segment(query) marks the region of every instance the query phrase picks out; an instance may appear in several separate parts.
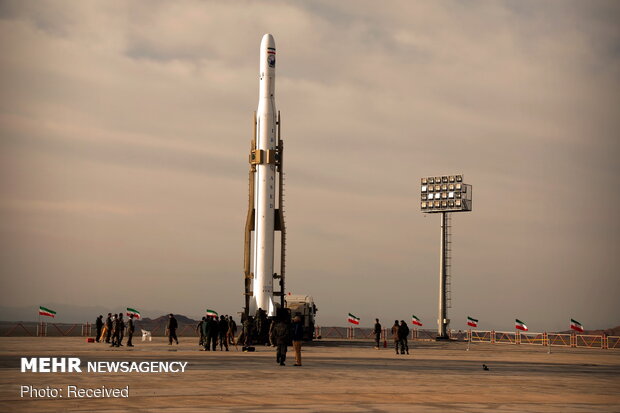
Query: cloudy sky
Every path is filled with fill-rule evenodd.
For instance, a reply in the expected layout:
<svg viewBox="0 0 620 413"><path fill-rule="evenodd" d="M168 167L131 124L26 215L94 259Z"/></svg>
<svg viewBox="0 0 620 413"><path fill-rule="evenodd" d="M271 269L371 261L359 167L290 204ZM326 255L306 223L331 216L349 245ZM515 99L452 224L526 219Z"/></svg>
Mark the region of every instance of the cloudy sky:
<svg viewBox="0 0 620 413"><path fill-rule="evenodd" d="M521 1L392 1L379 6L373 1L234 1L88 1L0 1L0 301L4 307L95 306L120 310L130 305L153 317L169 311L198 317L207 307L234 314L243 306L243 234L247 204L247 157L258 96L259 43L264 32L274 34L278 55L276 96L286 147L286 214L288 233L287 279L290 292L315 296L321 325L344 325L349 311L369 326L376 315L387 322L416 314L428 327L436 327L440 217L419 212L419 180L422 176L462 173L474 189L474 211L453 215L452 328L464 328L467 314L480 320L483 327L512 330L515 317L525 321L531 330L566 329L571 316L591 329L620 325L619 233L620 28L620 6L617 2Z"/></svg>

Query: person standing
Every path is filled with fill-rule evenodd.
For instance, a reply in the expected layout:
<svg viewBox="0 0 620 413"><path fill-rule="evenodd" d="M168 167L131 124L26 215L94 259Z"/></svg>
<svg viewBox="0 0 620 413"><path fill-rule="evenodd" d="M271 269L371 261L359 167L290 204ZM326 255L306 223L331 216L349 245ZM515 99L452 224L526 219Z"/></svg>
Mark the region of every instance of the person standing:
<svg viewBox="0 0 620 413"><path fill-rule="evenodd" d="M118 346L118 342L119 334L118 330L119 326L118 319L116 314L114 314L112 318L111 340L111 344L110 347L114 347Z"/></svg>
<svg viewBox="0 0 620 413"><path fill-rule="evenodd" d="M394 324L391 330L392 332L392 336L396 353L397 354L399 354L399 324L398 320L395 320Z"/></svg>
<svg viewBox="0 0 620 413"><path fill-rule="evenodd" d="M292 326L292 338L293 346L295 353L295 366L302 366L301 354L301 350L303 338L304 337L303 326L300 316L295 316Z"/></svg>
<svg viewBox="0 0 620 413"><path fill-rule="evenodd" d="M407 343L409 333L410 331L407 325L404 320L401 320L401 323L399 327L398 334L400 346L400 354L405 354L405 350L407 355L408 353L409 355L408 341Z"/></svg>
<svg viewBox="0 0 620 413"><path fill-rule="evenodd" d="M286 355L287 351L287 346L289 339L289 334L290 328L284 319L280 317L276 321L272 322L270 330L271 330L270 340L276 347L276 360L281 366L285 366Z"/></svg>
<svg viewBox="0 0 620 413"><path fill-rule="evenodd" d="M233 316L228 317L228 324L227 337L229 344L234 345L235 345L235 338L237 330L237 326L235 321L234 320Z"/></svg>
<svg viewBox="0 0 620 413"><path fill-rule="evenodd" d="M218 324L218 329L219 339L220 351L223 351L223 347L225 347L225 351L229 351L228 344L227 336L228 326L228 322L225 318L224 315L220 315L220 320Z"/></svg>
<svg viewBox="0 0 620 413"><path fill-rule="evenodd" d="M123 314L121 313L118 314L119 328L119 338L117 347L118 346L123 346L122 343L122 341L124 337L125 328L125 324L123 318Z"/></svg>
<svg viewBox="0 0 620 413"><path fill-rule="evenodd" d="M247 347L251 346L253 341L252 337L254 332L254 321L252 316L248 316L243 322L243 337L244 351L247 351Z"/></svg>
<svg viewBox="0 0 620 413"><path fill-rule="evenodd" d="M375 342L375 349L380 349L380 342L382 327L380 323L378 317L374 326Z"/></svg>
<svg viewBox="0 0 620 413"><path fill-rule="evenodd" d="M178 346L179 342L176 333L177 327L178 329L178 324L176 319L172 313L170 315L169 313L169 318L167 326L169 342L169 345L172 345L172 341L174 340Z"/></svg>
<svg viewBox="0 0 620 413"><path fill-rule="evenodd" d="M205 335L206 339L205 344L205 350L208 351L212 350L213 351L217 351L218 322L216 317L208 316L205 324L206 328L205 329Z"/></svg>
<svg viewBox="0 0 620 413"><path fill-rule="evenodd" d="M106 327L105 342L109 344L110 342L113 327L112 314L108 313L105 324Z"/></svg>
<svg viewBox="0 0 620 413"><path fill-rule="evenodd" d="M127 347L133 347L132 340L133 335L135 328L133 319L135 315L131 314L130 313L127 325L127 336L128 338L127 343Z"/></svg>
<svg viewBox="0 0 620 413"><path fill-rule="evenodd" d="M206 317L203 316L196 326L195 330L200 336L199 342L199 346L203 346L204 344L205 336L203 332L203 326L205 322L206 318Z"/></svg>
<svg viewBox="0 0 620 413"><path fill-rule="evenodd" d="M261 308L259 308L256 313L255 322L255 330L257 342L259 344L265 344L267 340L266 339L268 334L267 325L267 316L266 311Z"/></svg>
<svg viewBox="0 0 620 413"><path fill-rule="evenodd" d="M96 320L96 339L95 337L96 342L100 342L101 338L103 325L104 325L103 320L103 316L101 315L99 315Z"/></svg>
<svg viewBox="0 0 620 413"><path fill-rule="evenodd" d="M202 324L202 334L205 338L203 342L202 343L203 346L205 351L211 351L211 344L209 341L209 337L211 337L211 329L213 325L211 322L211 317L204 317L204 321Z"/></svg>

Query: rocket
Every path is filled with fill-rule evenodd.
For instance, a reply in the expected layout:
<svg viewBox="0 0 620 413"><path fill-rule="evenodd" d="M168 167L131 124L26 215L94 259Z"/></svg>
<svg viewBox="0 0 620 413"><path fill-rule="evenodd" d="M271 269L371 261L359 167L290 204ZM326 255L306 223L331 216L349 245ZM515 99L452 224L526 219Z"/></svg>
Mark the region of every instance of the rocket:
<svg viewBox="0 0 620 413"><path fill-rule="evenodd" d="M256 129L254 155L255 172L254 177L254 228L252 242L252 296L250 300L250 314L254 314L258 308L262 308L270 316L275 315L275 309L273 289L274 269L274 239L276 208L276 160L277 139L276 130L278 121L274 95L275 89L275 76L276 54L275 42L272 34L265 34L262 39L260 47L259 100L256 115Z"/></svg>

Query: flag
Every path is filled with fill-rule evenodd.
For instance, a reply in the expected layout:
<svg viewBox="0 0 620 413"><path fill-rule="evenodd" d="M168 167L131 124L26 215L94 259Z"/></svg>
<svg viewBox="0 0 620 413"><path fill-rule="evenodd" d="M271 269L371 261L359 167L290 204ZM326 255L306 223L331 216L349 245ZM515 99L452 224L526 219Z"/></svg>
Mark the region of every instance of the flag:
<svg viewBox="0 0 620 413"><path fill-rule="evenodd" d="M476 327L478 326L478 322L479 320L473 318L468 316L467 319L467 325L472 327Z"/></svg>
<svg viewBox="0 0 620 413"><path fill-rule="evenodd" d="M360 321L360 318L350 313L348 313L348 322L357 325L359 325Z"/></svg>
<svg viewBox="0 0 620 413"><path fill-rule="evenodd" d="M515 322L515 328L524 331L528 331L528 328L525 323L518 319L516 319Z"/></svg>
<svg viewBox="0 0 620 413"><path fill-rule="evenodd" d="M570 328L579 332L584 332L584 328L583 328L582 324L575 320L571 318L571 321Z"/></svg>
<svg viewBox="0 0 620 413"><path fill-rule="evenodd" d="M39 309L39 315L48 316L54 318L56 314L56 311L52 310L42 306L40 306Z"/></svg>
<svg viewBox="0 0 620 413"><path fill-rule="evenodd" d="M209 317L218 317L218 313L216 311L209 309L207 309L206 312L206 316Z"/></svg>
<svg viewBox="0 0 620 413"><path fill-rule="evenodd" d="M135 309L131 308L127 308L126 311L127 311L126 315L129 316L133 315L134 319L141 319L141 315L139 311Z"/></svg>
<svg viewBox="0 0 620 413"><path fill-rule="evenodd" d="M420 320L419 318L414 315L412 315L412 324L419 326L421 326L423 325Z"/></svg>

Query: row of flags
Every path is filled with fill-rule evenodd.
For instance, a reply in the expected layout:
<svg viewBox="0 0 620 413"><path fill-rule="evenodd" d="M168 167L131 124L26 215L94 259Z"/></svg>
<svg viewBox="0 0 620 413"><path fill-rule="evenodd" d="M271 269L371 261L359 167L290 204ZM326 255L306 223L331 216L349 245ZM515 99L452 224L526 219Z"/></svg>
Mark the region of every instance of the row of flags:
<svg viewBox="0 0 620 413"><path fill-rule="evenodd" d="M573 330L580 332L584 332L583 325L577 321L571 318L570 327ZM528 331L527 325L522 321L518 319L515 319L515 328L522 331ZM360 325L360 318L356 316L349 312L348 317L348 322L356 325ZM479 320L468 316L466 320L468 326L474 327L478 327ZM423 326L423 324L420 319L416 316L412 314L412 325Z"/></svg>
<svg viewBox="0 0 620 413"><path fill-rule="evenodd" d="M51 309L47 308L43 306L39 306L39 316L47 316L55 318L57 312ZM129 316L133 315L134 319L141 319L141 313L136 309L127 307L126 310L126 315ZM206 317L218 317L218 313L215 311L207 308L206 313Z"/></svg>
<svg viewBox="0 0 620 413"><path fill-rule="evenodd" d="M39 315L42 316L48 316L54 318L55 318L57 312L43 306L39 306ZM133 308L126 308L126 315L128 316L133 315L135 320L136 319L138 320L141 319L141 315L139 311Z"/></svg>
<svg viewBox="0 0 620 413"><path fill-rule="evenodd" d="M55 318L57 313L53 310L40 305L39 310L39 315ZM583 325L574 319L571 318L570 327L573 330L580 332L584 332ZM133 308L126 308L127 316L133 315L135 319L141 319L141 315L139 311ZM352 324L356 325L360 325L360 318L350 313L348 313L347 321ZM522 331L528 331L527 325L522 321L518 319L515 319L515 328ZM478 327L479 320L468 316L466 320L468 326L474 327ZM412 315L412 324L418 326L423 326L423 324L418 316ZM207 317L218 317L218 312L207 308L206 313Z"/></svg>
<svg viewBox="0 0 620 413"><path fill-rule="evenodd" d="M50 309L42 306L39 306L39 315L55 318L56 314L56 311ZM129 316L133 315L135 319L141 319L141 313L136 309L127 307L126 310L126 315ZM218 313L215 311L207 308L206 313L206 317L218 317ZM358 323L359 325L359 318Z"/></svg>

